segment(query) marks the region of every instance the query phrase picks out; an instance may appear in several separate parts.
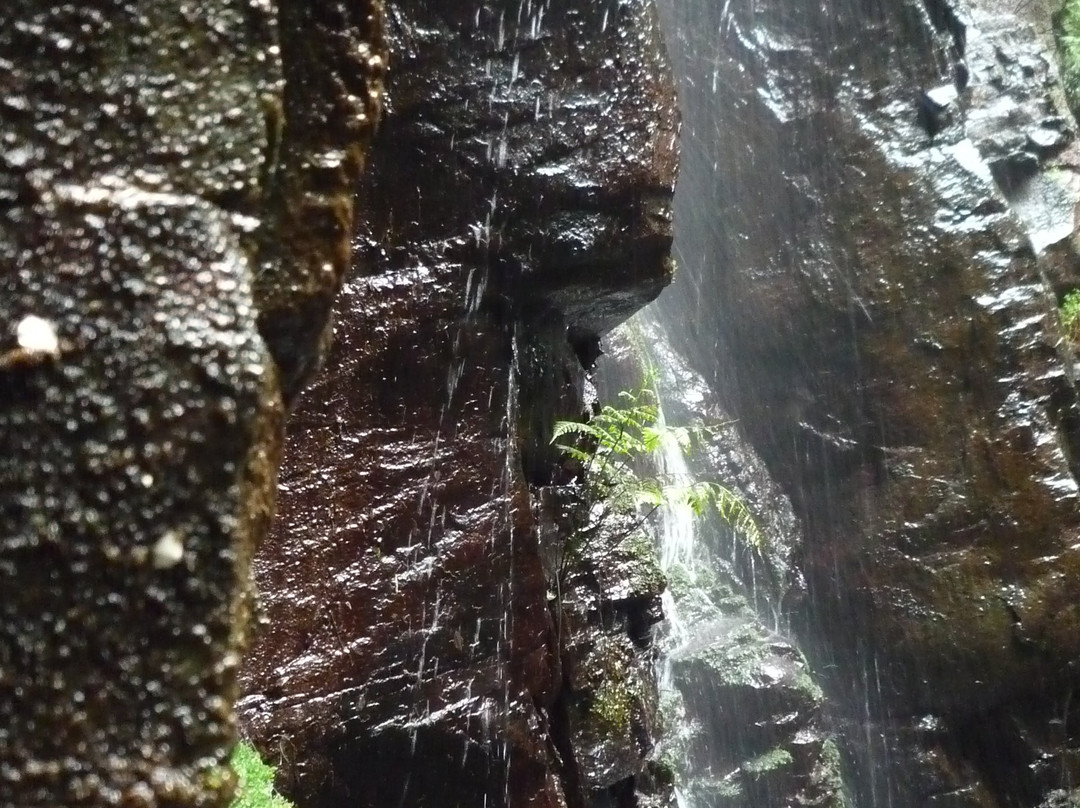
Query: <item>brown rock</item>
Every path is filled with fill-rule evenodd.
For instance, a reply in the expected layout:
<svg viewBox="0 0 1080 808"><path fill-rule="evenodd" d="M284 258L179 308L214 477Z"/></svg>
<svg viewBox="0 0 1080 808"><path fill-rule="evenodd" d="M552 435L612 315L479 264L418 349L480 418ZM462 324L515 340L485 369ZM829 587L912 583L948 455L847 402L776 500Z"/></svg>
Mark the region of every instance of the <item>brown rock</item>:
<svg viewBox="0 0 1080 808"><path fill-rule="evenodd" d="M582 372L569 337L585 342L655 296L667 281L668 211L675 161L674 99L649 3L634 1L608 13L593 4L554 8L514 3L458 4L412 0L389 5L392 82L366 194L361 259L338 304L335 346L327 368L295 415L282 480L280 522L255 563L266 615L266 628L245 664L242 715L246 729L281 770L282 785L306 805L565 806L564 762L550 712L562 685L529 487L550 473L549 429L554 418L581 412Z"/></svg>
<svg viewBox="0 0 1080 808"><path fill-rule="evenodd" d="M353 187L377 106L380 66L371 58L352 73L367 92L346 110L314 80L337 66L300 48L312 28L341 23L336 44L366 42L377 53L376 8L367 4L337 19L309 22L294 4L123 2L56 4L17 0L0 14L0 543L0 804L26 806L216 806L228 803L232 779L224 764L235 738L234 702L238 656L247 629L249 561L270 520L284 404L316 357L326 306L347 259ZM295 336L295 345L273 362L258 328L269 334ZM317 106L332 110L318 136L303 132ZM297 297L303 285L318 286L323 312ZM318 211L334 210L334 227L316 227ZM327 161L335 148L348 157L331 171ZM302 101L292 85L299 76L308 82ZM275 265L270 253L291 257Z"/></svg>

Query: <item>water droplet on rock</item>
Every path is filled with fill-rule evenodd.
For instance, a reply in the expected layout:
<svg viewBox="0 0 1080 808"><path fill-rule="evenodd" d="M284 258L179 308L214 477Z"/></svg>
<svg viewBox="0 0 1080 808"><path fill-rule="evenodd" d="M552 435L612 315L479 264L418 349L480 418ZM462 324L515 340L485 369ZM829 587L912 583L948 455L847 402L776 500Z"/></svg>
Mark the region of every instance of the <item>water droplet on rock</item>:
<svg viewBox="0 0 1080 808"><path fill-rule="evenodd" d="M182 560L184 553L184 547L182 537L176 532L171 530L162 535L154 545L151 552L154 569L168 569L173 567Z"/></svg>
<svg viewBox="0 0 1080 808"><path fill-rule="evenodd" d="M19 347L27 351L55 356L59 354L59 341L55 327L53 323L35 315L27 315L18 324L16 328L16 337Z"/></svg>

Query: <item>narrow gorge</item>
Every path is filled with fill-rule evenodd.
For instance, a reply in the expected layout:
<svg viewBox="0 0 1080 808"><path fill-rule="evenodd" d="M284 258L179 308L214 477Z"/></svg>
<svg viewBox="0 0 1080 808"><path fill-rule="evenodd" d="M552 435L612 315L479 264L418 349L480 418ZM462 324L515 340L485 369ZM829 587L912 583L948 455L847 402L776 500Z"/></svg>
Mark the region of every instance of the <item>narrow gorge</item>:
<svg viewBox="0 0 1080 808"><path fill-rule="evenodd" d="M232 746L242 737L276 770L276 788L299 808L1071 808L1080 804L1080 425L1077 330L1065 303L1080 288L1078 127L1069 106L1080 49L1064 0L283 0L104 0L85 5L12 0L0 14L0 807L220 808L233 800ZM583 490L590 469L551 443L557 422L587 420L628 390L655 395L660 422L709 435L688 457L664 444L640 460L638 474L722 484L754 524L669 504L597 518Z"/></svg>

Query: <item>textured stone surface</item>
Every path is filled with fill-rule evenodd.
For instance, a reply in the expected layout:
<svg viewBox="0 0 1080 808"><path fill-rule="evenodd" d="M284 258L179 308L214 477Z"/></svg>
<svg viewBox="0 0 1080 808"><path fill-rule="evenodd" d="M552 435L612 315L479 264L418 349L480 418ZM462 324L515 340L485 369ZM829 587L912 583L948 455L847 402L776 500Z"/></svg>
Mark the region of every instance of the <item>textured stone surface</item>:
<svg viewBox="0 0 1080 808"><path fill-rule="evenodd" d="M340 0L315 4L300 0L277 0L277 15L280 28L281 85L277 96L262 97L265 118L263 202L266 208L261 230L255 234L258 265L254 285L259 311L259 327L281 370L282 386L289 404L320 365L329 339L329 311L351 258L350 241L354 233L356 184L364 165L365 152L381 112L381 98L387 58L382 0Z"/></svg>
<svg viewBox="0 0 1080 808"><path fill-rule="evenodd" d="M1072 358L1059 333L1054 296L1078 282L1071 236L1076 193L1071 121L1059 106L1044 30L988 4L933 2L825 4L738 3L671 9L671 21L682 33L672 53L685 55L686 163L676 213L689 278L668 308L693 356L791 498L806 531L801 561L810 593L800 610L800 628L818 666L832 672L829 692L849 722L861 800L902 804L1029 805L1076 777L1074 692L1078 675L1077 428Z"/></svg>
<svg viewBox="0 0 1080 808"><path fill-rule="evenodd" d="M282 480L280 522L256 563L267 628L244 666L244 729L281 769L281 785L306 805L580 806L566 729L556 714L564 679L528 484L547 482L552 458L547 444L553 419L581 413L583 372L575 349L586 352L596 331L610 326L656 295L668 279L669 210L675 162L673 93L649 3L546 5L408 1L388 5L393 70L385 121L374 150L356 275L346 286L337 310L336 345L326 369L295 414Z"/></svg>
<svg viewBox="0 0 1080 808"><path fill-rule="evenodd" d="M0 13L0 572L0 805L218 806L227 803L232 779L223 764L235 737L236 670L247 624L249 562L271 514L285 400L317 359L314 339L325 324L294 291L317 268L321 296L328 299L346 262L353 184L378 99L364 93L348 111L364 110L368 118L337 127L331 114L316 147L294 127L310 122L300 107L317 101L336 110L339 99L312 92L300 103L288 89L294 77L334 70L329 61L307 62L292 38L310 30L298 4L108 2L64 5L16 0ZM298 221L310 225L310 204L341 209L336 233L315 229L302 245L293 238ZM274 363L259 328L295 337L295 350ZM341 38L373 41L374 10L352 10L366 25L338 31ZM348 168L328 178L322 161L330 144L350 155ZM368 61L353 72L355 82L376 93L382 66ZM270 251L289 253L290 260L271 261ZM279 37L278 14L291 24Z"/></svg>
<svg viewBox="0 0 1080 808"><path fill-rule="evenodd" d="M6 270L2 308L5 350L0 522L4 527L0 569L5 593L0 617L0 803L21 805L214 804L224 772L218 768L229 750L236 660L231 625L252 541L268 526L281 412L274 376L255 326L246 264L223 213L197 198L53 186L35 205L8 210L0 227L0 263ZM17 356L14 327L28 316L41 317L56 329L58 356ZM169 232L168 241L147 238L148 231Z"/></svg>
<svg viewBox="0 0 1080 808"><path fill-rule="evenodd" d="M674 651L669 659L679 699L678 715L693 717L692 729L683 737L673 737L669 754L677 758L687 775L680 788L703 806L770 806L807 805L840 808L847 804L842 789L839 752L824 727L821 713L823 694L813 680L803 655L782 637L762 626L745 606L729 596L727 605L697 619L687 629L693 638Z"/></svg>
<svg viewBox="0 0 1080 808"><path fill-rule="evenodd" d="M643 760L652 753L660 732L657 685L654 670L656 655L650 631L662 615L661 595L666 586L656 553L654 531L636 515L609 514L598 523L586 517L579 489L561 488L553 499L569 506L572 526L554 524L555 530L544 530L545 518L541 517L543 549L561 561L561 569L547 577L559 608L555 615L564 679L557 710L562 710L578 782L592 805L632 805L643 771Z"/></svg>

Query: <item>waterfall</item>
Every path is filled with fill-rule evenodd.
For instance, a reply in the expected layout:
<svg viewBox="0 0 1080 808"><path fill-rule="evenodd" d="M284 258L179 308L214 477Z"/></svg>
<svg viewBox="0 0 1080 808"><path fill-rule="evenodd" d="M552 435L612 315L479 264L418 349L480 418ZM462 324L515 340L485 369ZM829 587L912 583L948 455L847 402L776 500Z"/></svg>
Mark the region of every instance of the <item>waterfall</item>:
<svg viewBox="0 0 1080 808"><path fill-rule="evenodd" d="M661 652L656 669L666 730L656 756L672 770L679 808L776 808L793 804L812 804L839 808L847 804L840 776L839 754L822 722L823 695L801 652L787 635L778 607L785 591L783 580L796 525L783 496L767 494L754 459L741 448L736 427L730 424L687 457L675 440L663 441L654 459L657 478L682 486L705 480L730 487L752 509L756 509L769 545L754 547L718 514L697 515L688 504L668 501L660 508L656 534L658 558L669 585L663 596L664 619L657 642ZM612 393L614 385L630 386L643 375L652 380L657 397L658 427L728 422L705 383L670 346L663 321L649 308L614 335L611 348L622 368L602 370L601 387Z"/></svg>
<svg viewBox="0 0 1080 808"><path fill-rule="evenodd" d="M677 567L693 573L695 560L695 514L687 503L667 501L661 508L658 536L658 552L663 573L669 580ZM662 699L670 701L677 692L671 662L672 654L687 643L691 635L681 617L678 604L669 587L663 594L662 602L666 624L666 633L662 645L664 651L657 663L658 680ZM691 482L692 475L683 450L674 440L664 440L657 462L660 478ZM687 772L677 772L675 794L678 808L694 808L679 786L679 782L686 779ZM658 394L658 426L663 427L668 425L663 403Z"/></svg>
<svg viewBox="0 0 1080 808"><path fill-rule="evenodd" d="M674 564L689 566L692 562L694 548L695 516L691 507L684 502L666 502L661 510L660 544L662 567L666 571ZM663 441L658 459L658 469L661 479L679 483L687 483L693 480L684 452L677 442L669 438ZM658 424L662 428L668 425L662 401L658 401Z"/></svg>
<svg viewBox="0 0 1080 808"><path fill-rule="evenodd" d="M658 551L664 576L670 579L676 568L693 571L695 560L695 513L686 502L668 501L661 507L658 535ZM671 662L672 654L690 639L690 634L680 615L678 604L669 587L661 596L666 624L666 633L662 645L664 651L657 663L658 680L662 699L670 702L677 692ZM686 483L692 482L693 478L683 450L674 440L664 440L656 461L661 479L674 480ZM676 772L677 778L675 792L678 808L694 808L679 786L678 782L685 779L686 772ZM658 390L658 425L662 428L668 426L667 416Z"/></svg>

